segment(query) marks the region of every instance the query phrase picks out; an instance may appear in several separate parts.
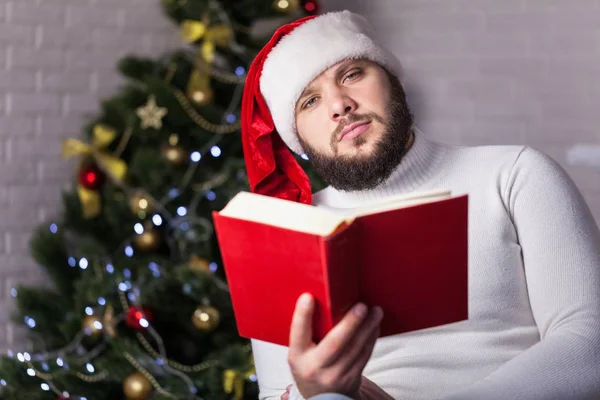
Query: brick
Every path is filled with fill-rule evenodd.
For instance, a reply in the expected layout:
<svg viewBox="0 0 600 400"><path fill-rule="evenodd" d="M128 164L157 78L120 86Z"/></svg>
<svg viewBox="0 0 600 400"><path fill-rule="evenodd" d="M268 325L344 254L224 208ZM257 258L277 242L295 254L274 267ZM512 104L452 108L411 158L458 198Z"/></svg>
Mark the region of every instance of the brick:
<svg viewBox="0 0 600 400"><path fill-rule="evenodd" d="M28 160L35 161L36 158L41 159L50 159L54 157L59 157L61 149L59 143L51 145L42 141L34 141L27 139L10 139L6 142L10 145L10 154L11 160Z"/></svg>
<svg viewBox="0 0 600 400"><path fill-rule="evenodd" d="M30 71L12 71L0 70L0 90L4 89L19 90L33 90L35 87L35 73Z"/></svg>
<svg viewBox="0 0 600 400"><path fill-rule="evenodd" d="M179 29L176 24L166 17L161 7L130 7L123 7L124 19L124 23L123 28L128 31L132 30L139 31L143 31L144 33L155 32L166 32Z"/></svg>
<svg viewBox="0 0 600 400"><path fill-rule="evenodd" d="M431 34L431 32L439 32L467 34L472 34L483 31L484 25L484 21L483 14L479 12L466 11L459 13L452 14L446 13L427 13L422 15L398 15L392 14L386 17L391 25L397 27L402 27L403 31L409 32L416 37L421 34Z"/></svg>
<svg viewBox="0 0 600 400"><path fill-rule="evenodd" d="M63 93L74 92L78 93L85 92L89 92L91 84L90 74L85 72L67 72L63 71L59 72L49 71L43 71L41 80L42 84L42 91L47 92L56 92Z"/></svg>
<svg viewBox="0 0 600 400"><path fill-rule="evenodd" d="M8 44L16 46L31 46L34 44L35 34L35 28L32 26L24 26L11 24L0 22L0 44Z"/></svg>
<svg viewBox="0 0 600 400"><path fill-rule="evenodd" d="M49 199L60 198L61 188L50 182L51 183L26 186L14 186L9 188L9 200L10 204L34 207L45 202Z"/></svg>
<svg viewBox="0 0 600 400"><path fill-rule="evenodd" d="M10 117L4 116L0 116L0 133L3 137L12 136L32 136L35 132L35 120L29 117L20 117L11 115Z"/></svg>
<svg viewBox="0 0 600 400"><path fill-rule="evenodd" d="M84 6L77 6L69 5L66 10L67 14L67 26L73 26L84 27L88 29L91 27L110 27L115 28L119 26L120 19L119 15L120 11L119 9L103 9L98 7Z"/></svg>
<svg viewBox="0 0 600 400"><path fill-rule="evenodd" d="M130 51L134 51L142 45L143 40L143 36L138 33L127 33L119 31L106 29L95 29L92 33L91 37L92 45L96 48L109 48L113 49L117 48L120 50L125 49L129 49Z"/></svg>
<svg viewBox="0 0 600 400"><path fill-rule="evenodd" d="M42 48L53 48L86 49L91 45L91 39L92 31L82 27L63 27L41 26L41 41L38 45Z"/></svg>
<svg viewBox="0 0 600 400"><path fill-rule="evenodd" d="M442 35L432 33L434 34L426 34L416 35L400 42L396 46L401 54L408 53L413 56L424 55L439 56L443 57L447 55L456 55L461 48L461 43L457 35Z"/></svg>
<svg viewBox="0 0 600 400"><path fill-rule="evenodd" d="M67 115L71 114L92 113L98 112L100 106L98 98L94 95L90 94L71 94L66 97L65 108L65 114Z"/></svg>
<svg viewBox="0 0 600 400"><path fill-rule="evenodd" d="M64 51L57 49L33 49L16 47L12 50L11 67L14 69L47 69L62 70L65 66L65 56Z"/></svg>
<svg viewBox="0 0 600 400"><path fill-rule="evenodd" d="M533 78L543 75L549 64L547 58L540 56L534 56L529 54L524 57L514 56L482 55L479 59L478 68L480 73L488 77L507 76L518 78L523 81L528 81Z"/></svg>
<svg viewBox="0 0 600 400"><path fill-rule="evenodd" d="M558 34L551 34L547 33L532 35L529 42L529 48L528 52L531 54L552 55L560 55L560 57L576 56L578 55L585 56L593 53L600 43L598 34L591 31L583 32L566 32ZM600 22L600 13L598 16Z"/></svg>
<svg viewBox="0 0 600 400"><path fill-rule="evenodd" d="M54 182L57 184L60 182L64 183L74 172L75 167L74 165L75 161L67 161L60 158L53 160L46 160L37 163L37 171L36 173L40 181L49 182Z"/></svg>
<svg viewBox="0 0 600 400"><path fill-rule="evenodd" d="M504 33L499 34L493 33L487 33L475 35L461 35L461 53L476 54L480 56L484 55L505 56L524 56L527 51L527 37L522 34L516 33Z"/></svg>
<svg viewBox="0 0 600 400"><path fill-rule="evenodd" d="M64 138L73 137L80 137L83 129L83 123L78 119L59 117L42 116L36 128L37 135L38 135L50 142L57 142Z"/></svg>
<svg viewBox="0 0 600 400"><path fill-rule="evenodd" d="M62 100L59 95L47 94L42 93L32 94L15 93L13 94L9 94L10 106L10 112L16 115L21 115L25 114L34 115L40 114L59 115L62 107Z"/></svg>
<svg viewBox="0 0 600 400"><path fill-rule="evenodd" d="M24 160L17 163L5 163L2 167L2 171L0 174L0 185L4 186L7 185L14 185L35 184L36 182L37 172L35 163L28 160ZM14 158L11 154L10 159L13 160Z"/></svg>
<svg viewBox="0 0 600 400"><path fill-rule="evenodd" d="M31 237L32 233L18 233L10 232L6 234L6 249L5 253L9 255L17 255L28 254L30 250L29 244Z"/></svg>
<svg viewBox="0 0 600 400"><path fill-rule="evenodd" d="M487 77L477 77L459 79L454 79L448 83L447 90L449 95L452 97L456 96L465 97L476 101L485 100L492 96L500 96L498 95L509 97L514 93L514 87L516 84L513 78L505 77L507 78L499 77L495 78Z"/></svg>
<svg viewBox="0 0 600 400"><path fill-rule="evenodd" d="M67 71L88 71L93 69L103 71L111 71L115 69L115 66L120 57L120 54L113 51L109 52L95 49L77 50L68 49L66 56L66 65Z"/></svg>
<svg viewBox="0 0 600 400"><path fill-rule="evenodd" d="M15 1L17 2L7 3L9 12L8 19L11 23L30 24L63 25L64 23L65 15L64 8L48 4L33 4L30 2Z"/></svg>
<svg viewBox="0 0 600 400"><path fill-rule="evenodd" d="M539 13L531 13L527 14L518 12L504 12L500 13L487 13L485 16L485 31L492 32L498 34L509 32L513 33L518 32L525 32L529 33L534 32L546 32L550 27L551 22L546 15Z"/></svg>

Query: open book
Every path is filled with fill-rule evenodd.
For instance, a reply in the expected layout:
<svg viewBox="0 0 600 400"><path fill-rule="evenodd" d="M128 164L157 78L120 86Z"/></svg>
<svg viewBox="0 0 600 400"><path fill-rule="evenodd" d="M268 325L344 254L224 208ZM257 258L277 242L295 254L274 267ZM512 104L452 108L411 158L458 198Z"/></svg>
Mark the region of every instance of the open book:
<svg viewBox="0 0 600 400"><path fill-rule="evenodd" d="M384 313L380 336L386 336L461 321L468 318L468 246L467 239L468 195L453 196L449 190L432 190L401 195L375 202L343 214L326 209L246 192L238 193L222 211L212 213L232 300L238 331L241 336L288 346L290 324L297 298L304 292L310 292L316 299L317 307L313 323L314 341L320 341L356 302L361 301L370 306L382 306Z"/></svg>

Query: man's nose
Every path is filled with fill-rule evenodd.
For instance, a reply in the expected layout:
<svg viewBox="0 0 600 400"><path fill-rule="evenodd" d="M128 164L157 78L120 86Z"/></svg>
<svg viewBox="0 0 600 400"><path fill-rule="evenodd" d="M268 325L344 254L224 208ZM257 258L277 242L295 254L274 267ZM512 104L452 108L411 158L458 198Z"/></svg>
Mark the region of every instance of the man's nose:
<svg viewBox="0 0 600 400"><path fill-rule="evenodd" d="M335 97L331 99L330 108L330 117L333 121L337 122L341 119L345 117L356 110L356 103L348 96L342 93L340 93L335 95Z"/></svg>

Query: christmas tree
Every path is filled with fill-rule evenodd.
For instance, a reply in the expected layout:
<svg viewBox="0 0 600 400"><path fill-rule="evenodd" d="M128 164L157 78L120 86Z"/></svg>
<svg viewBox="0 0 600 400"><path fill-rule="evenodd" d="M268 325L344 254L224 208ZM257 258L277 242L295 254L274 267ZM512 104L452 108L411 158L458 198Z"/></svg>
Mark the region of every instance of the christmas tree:
<svg viewBox="0 0 600 400"><path fill-rule="evenodd" d="M39 227L31 238L31 252L53 283L48 287L18 287L11 290L17 306L16 321L28 327L30 336L25 349L11 350L0 361L0 399L212 399L257 399L257 386L249 341L238 336L212 222L211 211L221 209L239 190L248 190L241 144L239 118L245 74L253 59L273 32L258 37L251 29L257 21L273 20L285 23L304 15L318 13L316 1L280 0L273 2L246 0L163 0L164 12L181 28L182 48L152 60L127 55L117 66L127 81L112 98L101 101L101 112L83 128L83 137L64 141L63 156L77 160L73 189L65 192L63 214Z"/></svg>

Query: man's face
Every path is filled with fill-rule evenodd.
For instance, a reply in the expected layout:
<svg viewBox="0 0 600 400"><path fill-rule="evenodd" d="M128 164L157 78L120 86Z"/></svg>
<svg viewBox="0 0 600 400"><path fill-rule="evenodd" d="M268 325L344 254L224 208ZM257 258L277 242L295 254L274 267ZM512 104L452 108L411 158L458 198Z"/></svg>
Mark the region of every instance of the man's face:
<svg viewBox="0 0 600 400"><path fill-rule="evenodd" d="M329 68L307 86L297 102L295 110L297 132L301 143L314 169L327 183L340 190L360 190L374 188L388 177L404 156L410 136L413 119L405 99L405 94L399 82L375 62L360 60L345 60ZM353 130L347 130L355 126Z"/></svg>

